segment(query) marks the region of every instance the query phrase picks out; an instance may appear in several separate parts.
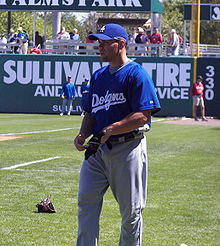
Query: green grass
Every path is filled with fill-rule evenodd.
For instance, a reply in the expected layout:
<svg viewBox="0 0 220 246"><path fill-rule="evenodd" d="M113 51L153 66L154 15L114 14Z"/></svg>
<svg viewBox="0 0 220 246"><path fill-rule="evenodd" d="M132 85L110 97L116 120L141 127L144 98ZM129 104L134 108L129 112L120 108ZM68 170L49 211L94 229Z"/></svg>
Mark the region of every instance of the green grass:
<svg viewBox="0 0 220 246"><path fill-rule="evenodd" d="M44 162L38 163L10 170L0 170L1 180L0 194L1 198L0 207L1 214L0 227L0 246L21 246L34 245L57 246L71 246L76 244L77 224L77 197L79 172L84 153L75 150L72 143L80 125L82 117L78 116L35 115L27 114L0 114L0 134L52 130L56 129L71 128L75 129L54 132L26 134L21 138L13 140L0 142L0 168L56 156L60 156L62 158ZM143 234L143 246L178 246L182 243L192 246L220 246L219 234L220 228L220 148L220 127L171 125L158 122L153 124L153 129L147 133L149 164L148 202L143 214L144 223ZM117 205L109 189L105 197L101 219L100 246L117 246L120 230L120 217ZM57 210L57 214L37 214L35 206L40 200L50 194Z"/></svg>

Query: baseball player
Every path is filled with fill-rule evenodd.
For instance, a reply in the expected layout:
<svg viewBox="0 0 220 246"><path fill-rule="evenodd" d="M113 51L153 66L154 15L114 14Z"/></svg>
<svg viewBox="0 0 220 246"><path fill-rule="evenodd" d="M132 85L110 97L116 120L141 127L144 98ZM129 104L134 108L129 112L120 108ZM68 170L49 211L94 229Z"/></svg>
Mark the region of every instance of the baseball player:
<svg viewBox="0 0 220 246"><path fill-rule="evenodd" d="M148 164L147 163L146 140L144 134L137 129L151 121L151 114L159 110L160 106L152 80L142 66L129 59L126 54L126 46L128 42L128 34L120 25L114 24L107 24L100 29L99 33L95 34L90 34L89 38L93 40L98 40L101 60L110 64L101 68L92 75L90 82L90 90L88 98L84 106L85 113L79 133L74 140L75 147L80 151L85 150L85 158L80 173L78 200L78 231L77 246L97 246L99 238L99 221L102 205L104 195L108 188L110 187L119 206L121 217L121 232L119 246L140 246L142 233L142 212L146 203L147 175ZM90 135L94 135L87 144L85 141Z"/></svg>
<svg viewBox="0 0 220 246"><path fill-rule="evenodd" d="M84 113L83 108L85 103L87 99L90 88L89 79L87 78L86 77L83 83L82 84L81 89L82 101L81 99L82 105L82 114L80 115L84 116Z"/></svg>
<svg viewBox="0 0 220 246"><path fill-rule="evenodd" d="M70 77L72 76L68 76L67 80L68 81L64 83L62 87L62 92L61 90L60 96L63 100L62 105L62 110L60 114L60 116L63 116L65 112L65 108L67 105L67 115L70 115L72 110L72 105L74 98L75 100L76 93L74 84L71 83L72 78Z"/></svg>
<svg viewBox="0 0 220 246"><path fill-rule="evenodd" d="M196 113L198 105L199 106L200 106L201 113L202 119L202 121L208 121L206 117L205 116L205 108L203 95L204 87L202 83L203 79L204 78L200 75L198 75L196 79L196 83L193 83L193 85L190 91L191 96L193 96L193 116L195 121L198 121L198 118Z"/></svg>

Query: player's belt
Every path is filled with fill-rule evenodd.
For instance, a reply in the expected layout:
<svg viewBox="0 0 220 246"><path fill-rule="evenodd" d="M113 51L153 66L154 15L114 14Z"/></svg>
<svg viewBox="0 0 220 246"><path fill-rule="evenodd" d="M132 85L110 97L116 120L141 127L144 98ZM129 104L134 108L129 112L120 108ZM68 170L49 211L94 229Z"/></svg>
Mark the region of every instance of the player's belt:
<svg viewBox="0 0 220 246"><path fill-rule="evenodd" d="M144 135L140 132L137 133L134 132L130 133L129 133L122 136L114 137L111 138L107 141L111 143L109 144L115 144L122 143L130 141L138 136L139 136L143 135L142 136Z"/></svg>

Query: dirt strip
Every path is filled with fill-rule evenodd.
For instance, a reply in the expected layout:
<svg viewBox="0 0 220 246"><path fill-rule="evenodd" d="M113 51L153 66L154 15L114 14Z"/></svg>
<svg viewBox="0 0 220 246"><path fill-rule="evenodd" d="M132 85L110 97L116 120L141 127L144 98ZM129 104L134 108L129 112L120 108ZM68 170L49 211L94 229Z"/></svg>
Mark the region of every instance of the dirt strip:
<svg viewBox="0 0 220 246"><path fill-rule="evenodd" d="M18 138L23 138L23 136L0 136L0 141L4 141L17 139Z"/></svg>
<svg viewBox="0 0 220 246"><path fill-rule="evenodd" d="M179 118L181 119L174 120L162 121L162 123L174 124L187 125L198 125L211 126L215 126L220 127L220 119L216 119L208 118L208 121L202 121L200 118L199 121L196 121L192 118Z"/></svg>

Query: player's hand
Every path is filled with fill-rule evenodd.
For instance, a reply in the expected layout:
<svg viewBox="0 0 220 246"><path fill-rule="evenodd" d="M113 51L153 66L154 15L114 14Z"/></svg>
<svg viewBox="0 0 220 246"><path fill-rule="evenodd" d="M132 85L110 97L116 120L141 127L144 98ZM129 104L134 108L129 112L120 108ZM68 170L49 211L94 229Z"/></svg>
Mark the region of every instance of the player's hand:
<svg viewBox="0 0 220 246"><path fill-rule="evenodd" d="M105 134L101 137L101 144L105 143L109 138L111 135L111 130L107 128L105 128L105 130L104 128L102 132Z"/></svg>
<svg viewBox="0 0 220 246"><path fill-rule="evenodd" d="M85 140L85 138L81 135L80 134L76 136L74 140L74 144L77 150L82 151L86 149L86 146L84 146Z"/></svg>

